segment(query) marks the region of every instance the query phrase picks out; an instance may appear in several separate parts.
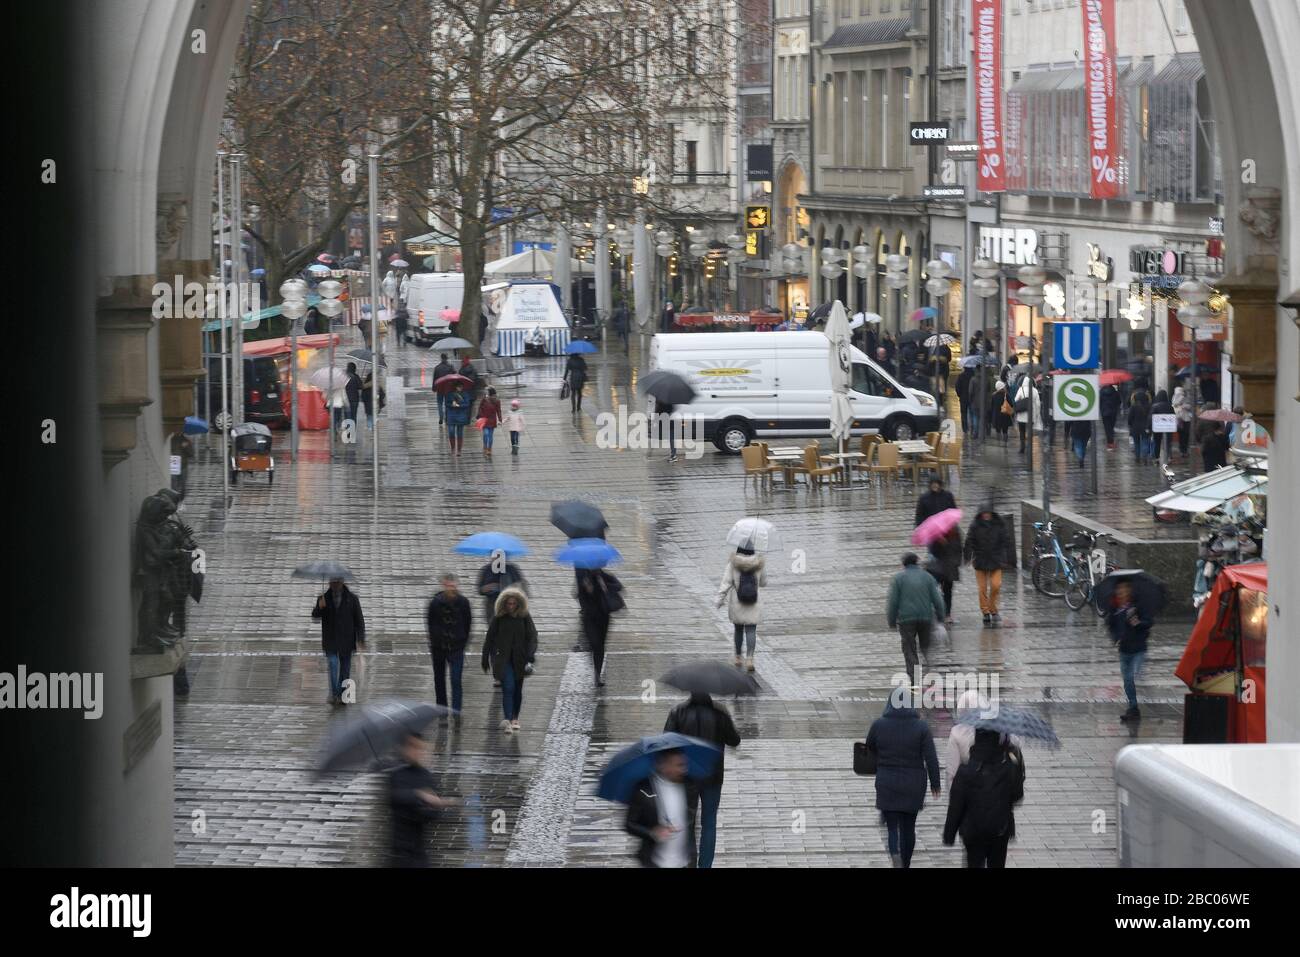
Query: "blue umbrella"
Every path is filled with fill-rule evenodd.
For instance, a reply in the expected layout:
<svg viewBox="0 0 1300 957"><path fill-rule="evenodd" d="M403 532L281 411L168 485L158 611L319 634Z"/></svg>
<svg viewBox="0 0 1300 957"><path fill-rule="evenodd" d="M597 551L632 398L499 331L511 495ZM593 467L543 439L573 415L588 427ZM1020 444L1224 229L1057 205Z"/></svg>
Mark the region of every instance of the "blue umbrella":
<svg viewBox="0 0 1300 957"><path fill-rule="evenodd" d="M266 274L266 270L262 268L257 268L250 271L250 277L255 279L264 277Z"/></svg>
<svg viewBox="0 0 1300 957"><path fill-rule="evenodd" d="M1059 739L1049 723L1035 712L1023 709L998 706L996 715L983 718L980 709L971 709L960 712L955 723L969 725L977 729L982 729L1018 736L1023 739L1030 738L1046 742L1052 748L1060 745Z"/></svg>
<svg viewBox="0 0 1300 957"><path fill-rule="evenodd" d="M193 416L186 416L184 423L183 432L188 435L201 434L207 434L210 430L210 426L208 422L201 417Z"/></svg>
<svg viewBox="0 0 1300 957"><path fill-rule="evenodd" d="M663 751L681 749L688 760L688 777L699 779L712 775L720 757L720 749L707 741L672 732L644 738L620 751L611 758L601 775L597 795L603 799L625 804L638 783L647 778L654 772L656 756Z"/></svg>
<svg viewBox="0 0 1300 957"><path fill-rule="evenodd" d="M577 538L554 552L554 560L559 563L572 565L577 568L590 569L601 568L622 560L621 554L618 550L603 539L591 538Z"/></svg>
<svg viewBox="0 0 1300 957"><path fill-rule="evenodd" d="M571 340L566 349L566 354L576 354L595 353L599 351L591 342L584 340Z"/></svg>
<svg viewBox="0 0 1300 957"><path fill-rule="evenodd" d="M529 553L529 549L522 541L508 534L497 532L482 532L467 537L454 546L453 551L463 555L488 556L500 551L510 558L525 556Z"/></svg>
<svg viewBox="0 0 1300 957"><path fill-rule="evenodd" d="M313 263L307 267L307 271L314 276L322 276L329 275L331 271L330 267L320 263Z"/></svg>

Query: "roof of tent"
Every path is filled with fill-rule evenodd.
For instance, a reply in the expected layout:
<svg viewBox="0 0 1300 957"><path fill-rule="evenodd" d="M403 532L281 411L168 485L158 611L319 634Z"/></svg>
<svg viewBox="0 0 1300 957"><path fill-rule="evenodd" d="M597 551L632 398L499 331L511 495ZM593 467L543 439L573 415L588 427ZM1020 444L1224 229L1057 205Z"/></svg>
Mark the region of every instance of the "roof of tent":
<svg viewBox="0 0 1300 957"><path fill-rule="evenodd" d="M558 287L550 282L515 282L510 285L495 328L500 329L569 328L569 324L560 307Z"/></svg>

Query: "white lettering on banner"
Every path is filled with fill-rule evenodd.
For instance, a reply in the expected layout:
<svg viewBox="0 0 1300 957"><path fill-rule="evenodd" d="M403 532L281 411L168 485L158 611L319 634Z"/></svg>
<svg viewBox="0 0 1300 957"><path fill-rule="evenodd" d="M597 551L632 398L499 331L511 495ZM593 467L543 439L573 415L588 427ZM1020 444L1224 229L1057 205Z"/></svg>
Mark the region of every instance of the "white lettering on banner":
<svg viewBox="0 0 1300 957"><path fill-rule="evenodd" d="M1092 173L1090 194L1092 198L1112 199L1118 196L1118 181L1116 165L1115 144L1117 133L1117 113L1115 109L1116 75L1114 40L1114 0L1083 0L1082 11L1085 38L1087 121L1090 144Z"/></svg>
<svg viewBox="0 0 1300 957"><path fill-rule="evenodd" d="M1151 416L1152 424L1152 432L1158 434L1169 433L1173 433L1177 431L1177 418L1175 414L1155 414Z"/></svg>
<svg viewBox="0 0 1300 957"><path fill-rule="evenodd" d="M1005 192L1005 177L1001 123L1001 0L973 0L973 16L975 21L973 63L976 79L976 132L980 148L977 183L979 190L987 192Z"/></svg>
<svg viewBox="0 0 1300 957"><path fill-rule="evenodd" d="M982 254L996 262L1007 265L1032 265L1038 263L1037 251L1038 237L1036 230L1021 228L982 227L980 231L980 244Z"/></svg>

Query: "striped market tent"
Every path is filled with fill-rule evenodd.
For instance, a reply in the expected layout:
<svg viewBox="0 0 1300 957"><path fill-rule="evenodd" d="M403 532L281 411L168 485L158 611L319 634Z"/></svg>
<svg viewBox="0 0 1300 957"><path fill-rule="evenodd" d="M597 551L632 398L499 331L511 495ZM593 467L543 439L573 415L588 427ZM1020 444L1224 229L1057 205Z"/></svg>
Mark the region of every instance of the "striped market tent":
<svg viewBox="0 0 1300 957"><path fill-rule="evenodd" d="M535 336L536 330L512 329L497 329L494 352L497 356L511 357L524 355L526 343L530 336ZM548 355L559 355L564 354L572 336L568 329L550 329L541 329L545 344L545 350Z"/></svg>

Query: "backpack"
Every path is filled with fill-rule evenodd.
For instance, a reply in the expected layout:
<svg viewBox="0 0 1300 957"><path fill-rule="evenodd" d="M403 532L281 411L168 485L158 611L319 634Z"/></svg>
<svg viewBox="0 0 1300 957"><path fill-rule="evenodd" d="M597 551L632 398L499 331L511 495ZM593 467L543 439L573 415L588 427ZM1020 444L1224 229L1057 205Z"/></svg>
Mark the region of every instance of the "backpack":
<svg viewBox="0 0 1300 957"><path fill-rule="evenodd" d="M736 589L737 600L742 604L751 605L756 603L758 599L758 582L756 574L752 571L741 571Z"/></svg>
<svg viewBox="0 0 1300 957"><path fill-rule="evenodd" d="M966 816L965 822L972 833L981 837L1000 837L1006 833L1011 824L1013 811L1007 800L1003 783L1005 773L1017 774L1014 769L1004 768L1001 763L995 765L984 762L972 763L967 777Z"/></svg>

